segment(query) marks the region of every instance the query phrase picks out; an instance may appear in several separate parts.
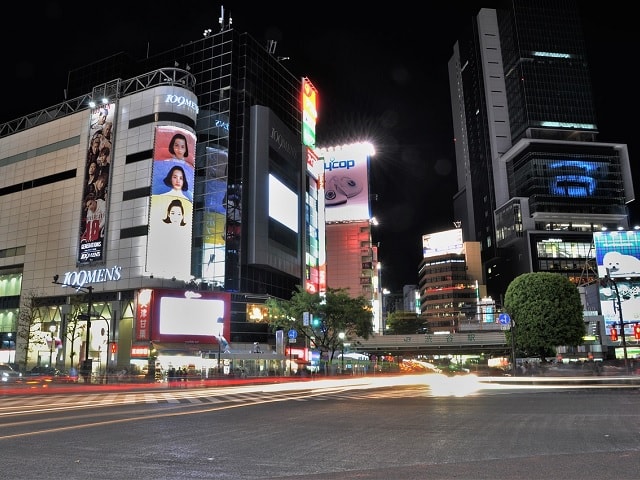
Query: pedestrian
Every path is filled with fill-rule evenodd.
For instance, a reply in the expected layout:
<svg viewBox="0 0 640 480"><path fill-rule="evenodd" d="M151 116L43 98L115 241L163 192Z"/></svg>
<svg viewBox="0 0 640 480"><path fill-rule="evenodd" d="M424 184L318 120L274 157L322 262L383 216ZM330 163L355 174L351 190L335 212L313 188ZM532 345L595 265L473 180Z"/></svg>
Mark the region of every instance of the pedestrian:
<svg viewBox="0 0 640 480"><path fill-rule="evenodd" d="M168 384L169 388L173 388L175 386L174 384L176 375L176 371L174 367L170 365L167 376L168 378Z"/></svg>

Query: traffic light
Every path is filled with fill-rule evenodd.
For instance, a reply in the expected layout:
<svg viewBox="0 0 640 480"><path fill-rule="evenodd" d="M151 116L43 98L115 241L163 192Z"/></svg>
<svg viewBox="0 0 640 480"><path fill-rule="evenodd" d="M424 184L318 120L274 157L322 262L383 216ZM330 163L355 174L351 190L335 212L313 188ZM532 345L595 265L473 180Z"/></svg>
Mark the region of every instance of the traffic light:
<svg viewBox="0 0 640 480"><path fill-rule="evenodd" d="M614 326L610 328L610 337L611 341L618 341L618 335L617 328Z"/></svg>
<svg viewBox="0 0 640 480"><path fill-rule="evenodd" d="M321 318L318 316L313 316L312 323L312 327L315 328L319 328L321 324Z"/></svg>
<svg viewBox="0 0 640 480"><path fill-rule="evenodd" d="M640 340L640 325L639 323L635 323L637 324L634 324L634 335L635 339Z"/></svg>

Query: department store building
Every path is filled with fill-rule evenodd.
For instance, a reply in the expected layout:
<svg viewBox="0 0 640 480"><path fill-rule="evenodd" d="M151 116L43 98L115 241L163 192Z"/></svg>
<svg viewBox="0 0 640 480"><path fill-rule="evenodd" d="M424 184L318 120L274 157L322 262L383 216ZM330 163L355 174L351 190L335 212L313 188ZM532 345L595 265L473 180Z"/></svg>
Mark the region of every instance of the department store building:
<svg viewBox="0 0 640 480"><path fill-rule="evenodd" d="M256 376L288 371L281 332L269 332L265 300L270 297L288 298L298 284L312 291L321 289L318 205L318 165L308 165L309 155L302 139L302 79L292 75L248 35L226 30L133 65L113 57L70 73L69 100L0 126L0 196L5 213L0 220L0 360L19 364L21 368L50 364L67 369L75 366L95 374L126 369L152 374L154 368L185 367L203 374L233 373L235 363ZM269 71L268 82L254 82ZM240 63L250 67L231 71ZM279 209L285 198L287 209Z"/></svg>

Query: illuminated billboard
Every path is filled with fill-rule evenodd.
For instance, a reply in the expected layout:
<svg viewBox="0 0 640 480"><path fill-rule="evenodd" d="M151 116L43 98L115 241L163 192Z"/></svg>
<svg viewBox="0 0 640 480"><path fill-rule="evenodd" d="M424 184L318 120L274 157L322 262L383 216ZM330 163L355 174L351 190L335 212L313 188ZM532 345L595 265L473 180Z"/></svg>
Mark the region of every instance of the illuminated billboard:
<svg viewBox="0 0 640 480"><path fill-rule="evenodd" d="M248 238L244 257L248 265L260 265L260 268L269 267L277 271L300 277L302 257L302 228L304 191L302 185L303 152L300 143L300 139L267 107L256 105L251 108L251 122L253 130L249 151L250 174L247 182L242 185L248 207L239 220L246 221L242 224L230 224L230 211L227 215L227 233L234 227ZM231 247L228 238L227 259Z"/></svg>
<svg viewBox="0 0 640 480"><path fill-rule="evenodd" d="M594 232L593 236L599 277L601 278L608 274L611 278L622 277L640 277L640 232L634 231L608 231L606 232Z"/></svg>
<svg viewBox="0 0 640 480"><path fill-rule="evenodd" d="M227 175L228 161L228 153L227 148L206 146L205 173L204 188L205 192L204 209L204 225L201 264L202 278L216 285L224 285L225 279L225 253L227 241L227 205L229 206L230 222L239 222L241 217L240 199L239 190L232 188L228 196L228 179Z"/></svg>
<svg viewBox="0 0 640 480"><path fill-rule="evenodd" d="M107 223L109 200L107 195L111 178L111 163L113 151L114 135L115 103L101 105L91 111L87 153L85 159L85 165L82 195L82 208L77 265L81 266L96 262L105 262Z"/></svg>
<svg viewBox="0 0 640 480"><path fill-rule="evenodd" d="M306 209L307 235L305 249L305 282L304 287L306 291L313 294L326 292L326 270L326 256L325 219L324 190L321 186L321 181L324 177L324 166L316 154L311 148L307 147L306 152L307 180Z"/></svg>
<svg viewBox="0 0 640 480"><path fill-rule="evenodd" d="M189 131L181 128L168 126L158 126L155 132L147 247L146 272L161 277L185 280L190 279L191 265L191 235L192 231L195 158L195 135Z"/></svg>
<svg viewBox="0 0 640 480"><path fill-rule="evenodd" d="M302 121L302 143L309 147L314 147L316 143L316 126L318 114L317 112L318 96L318 92L308 78L302 78L302 112L303 116Z"/></svg>
<svg viewBox="0 0 640 480"><path fill-rule="evenodd" d="M549 193L556 196L574 198L580 198L593 197L596 193L597 189L602 186L601 180L605 179L608 174L608 162L579 160L551 160L542 162L546 164L550 180Z"/></svg>
<svg viewBox="0 0 640 480"><path fill-rule="evenodd" d="M195 291L151 289L144 289L139 291L136 301L136 317L135 340L142 341L192 343L211 344L218 343L218 339L224 339L229 337L230 324L230 306L231 298L230 294L225 292Z"/></svg>
<svg viewBox="0 0 640 480"><path fill-rule="evenodd" d="M324 165L324 198L326 222L357 221L370 220L369 183L369 165L370 157L373 153L373 146L368 143L361 143L326 149L317 150L318 157L322 158Z"/></svg>
<svg viewBox="0 0 640 480"><path fill-rule="evenodd" d="M422 244L423 242L423 258L427 258L441 255L452 254L463 254L463 246L462 229L453 229L451 230L423 235Z"/></svg>
<svg viewBox="0 0 640 480"><path fill-rule="evenodd" d="M606 232L594 232L593 237L598 275L601 279L607 275L615 280L621 305L622 315L625 325L625 335L633 335L633 326L627 322L640 322L640 233L636 231L608 231ZM617 308L617 297L614 287L601 285L599 289L601 309L605 320L605 334L610 335L611 328L615 326L619 329L620 313Z"/></svg>

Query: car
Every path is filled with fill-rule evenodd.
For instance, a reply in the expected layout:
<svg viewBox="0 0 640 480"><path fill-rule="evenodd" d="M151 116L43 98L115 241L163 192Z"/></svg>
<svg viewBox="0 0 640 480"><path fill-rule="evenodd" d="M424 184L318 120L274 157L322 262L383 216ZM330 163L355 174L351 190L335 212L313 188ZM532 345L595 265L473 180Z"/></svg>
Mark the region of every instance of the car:
<svg viewBox="0 0 640 480"><path fill-rule="evenodd" d="M67 383L76 383L78 379L77 375L72 375L65 371L60 370L54 367L42 366L34 366L27 374L27 378L25 378L25 383L39 383L44 382Z"/></svg>
<svg viewBox="0 0 640 480"><path fill-rule="evenodd" d="M22 374L6 363L0 363L0 384L4 385L5 384L11 384L20 383L22 379Z"/></svg>

